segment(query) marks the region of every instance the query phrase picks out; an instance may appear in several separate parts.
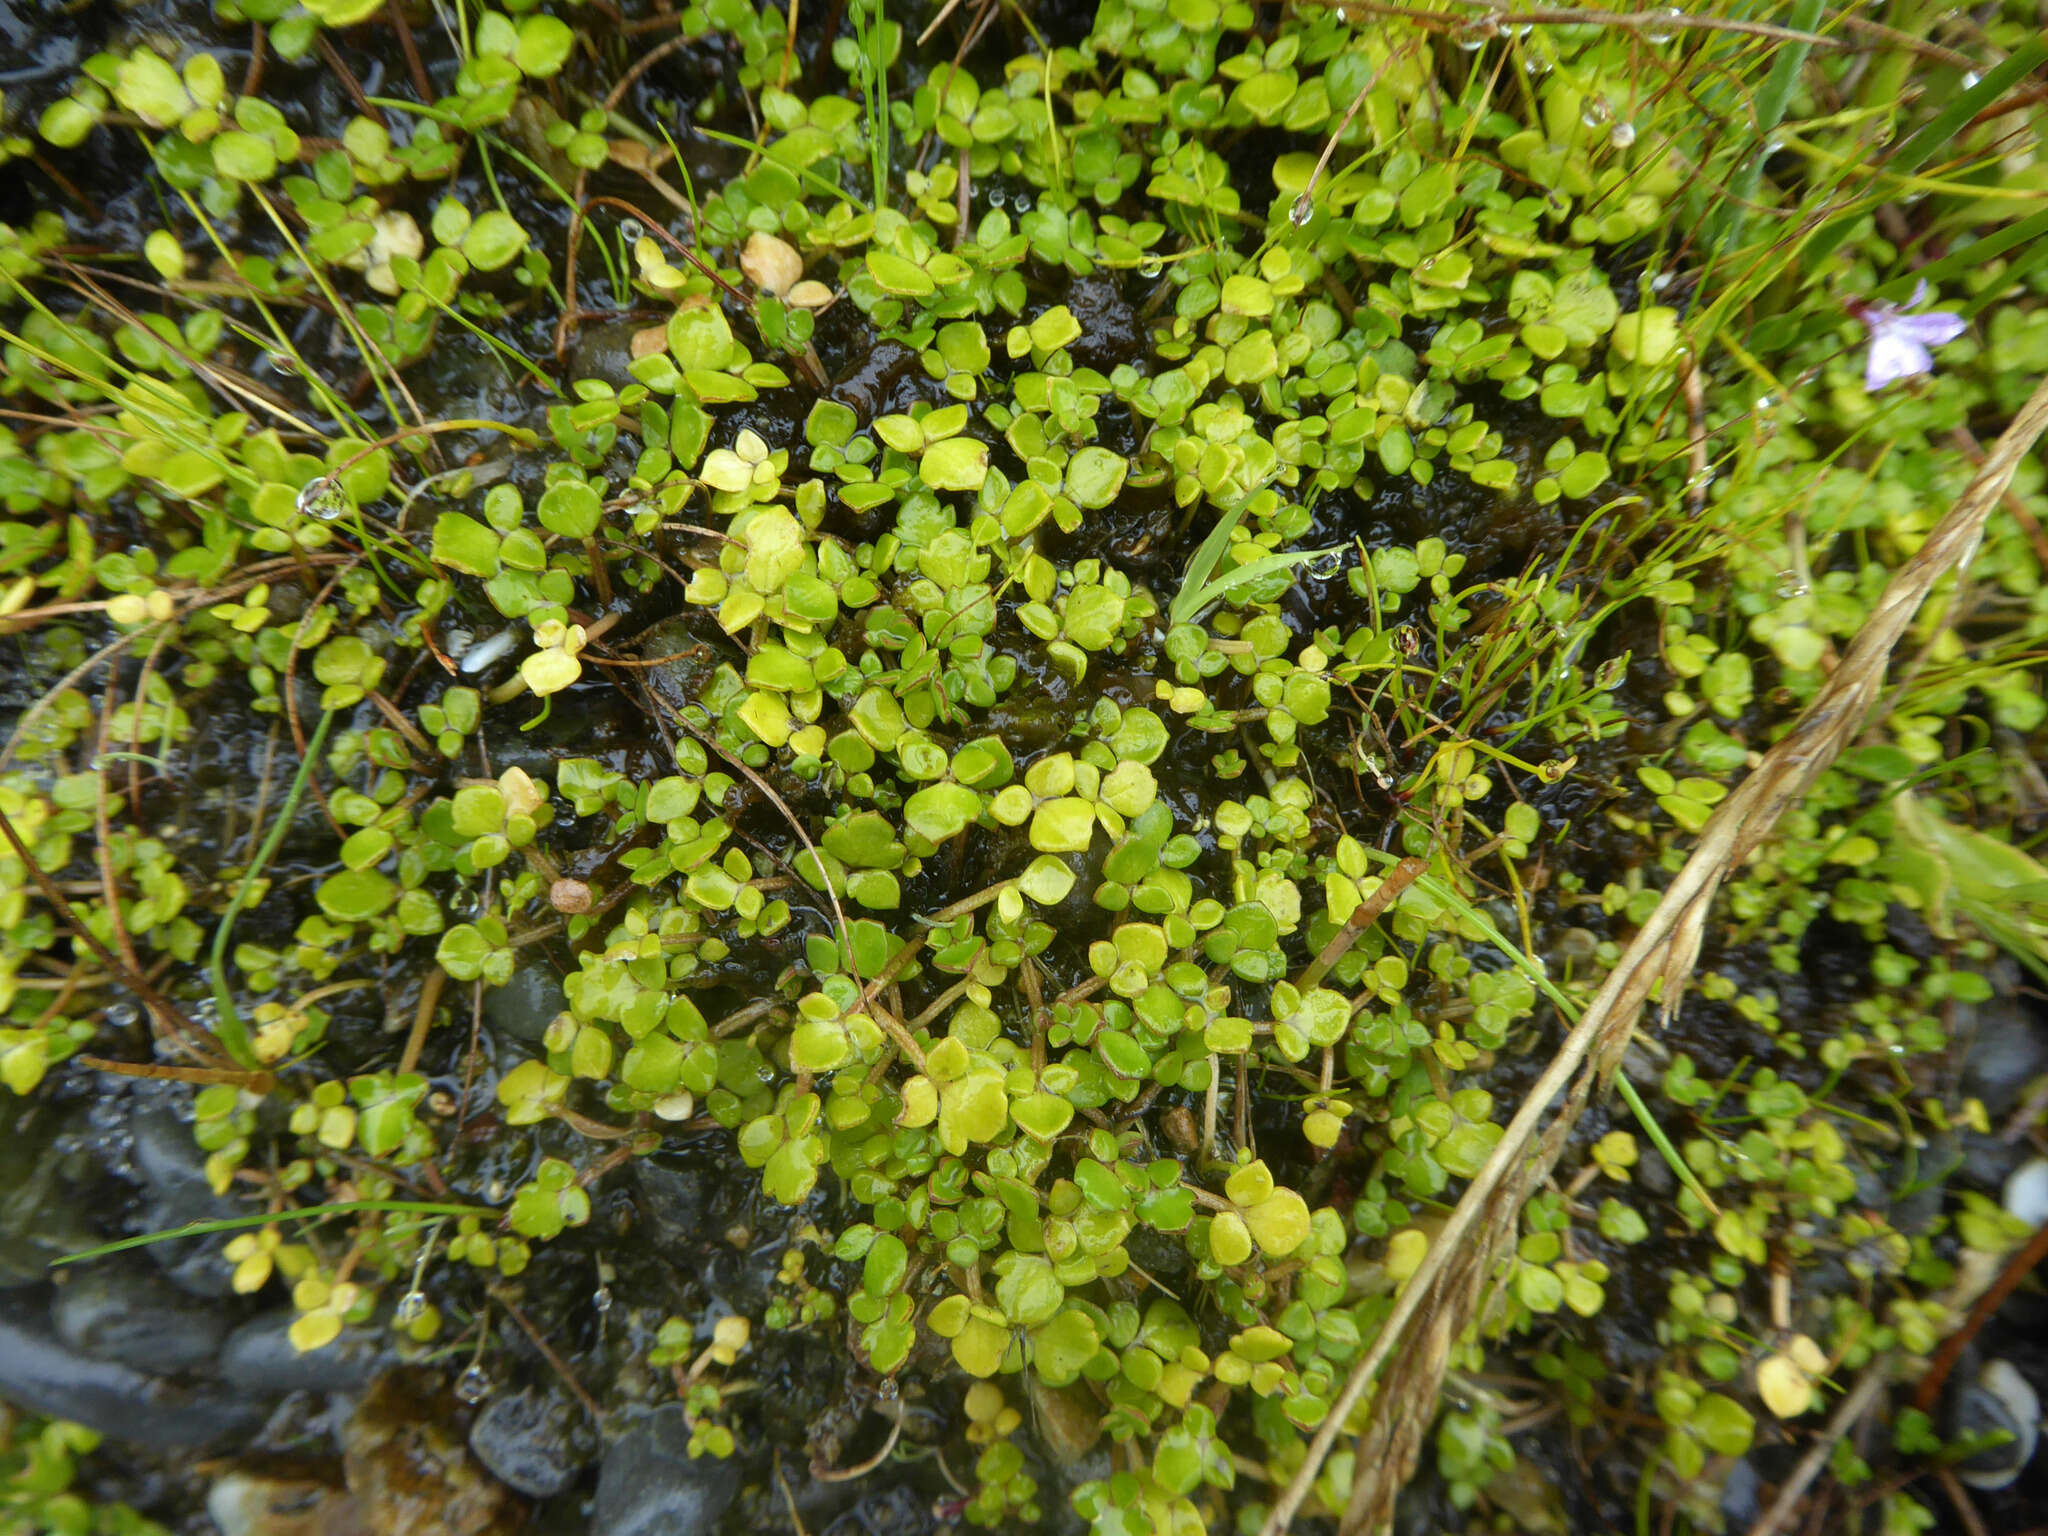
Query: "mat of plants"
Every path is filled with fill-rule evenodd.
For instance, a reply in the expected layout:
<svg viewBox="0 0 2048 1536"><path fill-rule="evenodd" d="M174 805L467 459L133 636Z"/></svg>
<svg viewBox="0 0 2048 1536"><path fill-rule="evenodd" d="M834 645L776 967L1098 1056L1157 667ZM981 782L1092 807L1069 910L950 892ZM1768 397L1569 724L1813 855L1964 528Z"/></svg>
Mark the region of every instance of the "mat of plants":
<svg viewBox="0 0 2048 1536"><path fill-rule="evenodd" d="M2048 776L2048 473L2048 42L2033 4L1716 0L1663 10L1367 0L146 0L0 5L0 1531L288 1536L1151 1533L2013 1533L2039 1521L2048 1468L2030 1462L2048 1382Z"/></svg>

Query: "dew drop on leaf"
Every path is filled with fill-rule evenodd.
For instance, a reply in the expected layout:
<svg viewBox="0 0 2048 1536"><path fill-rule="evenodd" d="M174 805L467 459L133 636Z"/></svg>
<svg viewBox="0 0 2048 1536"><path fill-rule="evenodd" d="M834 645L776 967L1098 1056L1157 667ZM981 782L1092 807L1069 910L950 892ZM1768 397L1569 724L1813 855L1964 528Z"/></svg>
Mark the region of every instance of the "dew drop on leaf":
<svg viewBox="0 0 2048 1536"><path fill-rule="evenodd" d="M311 481L300 491L297 501L298 510L303 514L324 522L333 522L347 515L354 507L345 489L332 476L322 476Z"/></svg>

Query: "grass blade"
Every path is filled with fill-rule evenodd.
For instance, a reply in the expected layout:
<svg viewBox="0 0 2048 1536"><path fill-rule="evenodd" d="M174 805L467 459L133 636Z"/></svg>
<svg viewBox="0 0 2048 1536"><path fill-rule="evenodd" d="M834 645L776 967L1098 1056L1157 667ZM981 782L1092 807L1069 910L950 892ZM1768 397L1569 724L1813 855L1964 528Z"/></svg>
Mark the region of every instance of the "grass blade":
<svg viewBox="0 0 2048 1536"><path fill-rule="evenodd" d="M51 1260L51 1267L87 1262L94 1259L155 1244L285 1222L315 1220L342 1214L383 1212L436 1216L498 1216L491 1208L456 1204L391 1200L347 1201L286 1211L195 1221L178 1227L122 1239Z"/></svg>

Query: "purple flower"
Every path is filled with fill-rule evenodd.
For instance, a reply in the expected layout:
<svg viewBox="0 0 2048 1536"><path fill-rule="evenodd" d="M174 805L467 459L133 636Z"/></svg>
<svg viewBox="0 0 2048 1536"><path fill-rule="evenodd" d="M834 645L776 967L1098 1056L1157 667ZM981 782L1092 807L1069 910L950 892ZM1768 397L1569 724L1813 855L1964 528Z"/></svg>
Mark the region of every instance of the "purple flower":
<svg viewBox="0 0 2048 1536"><path fill-rule="evenodd" d="M1909 313L1924 300L1927 284L1920 281L1906 307L1880 303L1855 302L1849 307L1870 333L1870 346L1865 375L1866 389L1874 392L1900 379L1933 372L1934 364L1931 349L1953 342L1968 326L1962 316L1949 312Z"/></svg>

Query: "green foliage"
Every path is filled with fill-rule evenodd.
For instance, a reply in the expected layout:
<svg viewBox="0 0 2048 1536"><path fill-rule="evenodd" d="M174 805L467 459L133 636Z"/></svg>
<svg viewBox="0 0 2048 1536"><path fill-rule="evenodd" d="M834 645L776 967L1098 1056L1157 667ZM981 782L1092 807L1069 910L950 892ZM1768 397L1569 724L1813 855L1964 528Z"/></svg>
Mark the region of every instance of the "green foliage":
<svg viewBox="0 0 2048 1536"><path fill-rule="evenodd" d="M922 1386L967 1377L972 1520L998 1529L1043 1515L1017 1401L1047 1446L1118 1447L1073 1506L1099 1532L1222 1530L1287 1478L1511 1110L1521 1063L1596 989L1733 782L1814 694L1972 469L1957 445L1996 430L2048 363L2024 155L1985 116L2037 57L2018 13L1984 18L1981 83L1895 49L1760 49L1744 31L1543 23L1517 29L1161 0L1105 0L1082 39L938 67L878 0L853 0L810 77L786 47L793 16L734 0L684 6L672 35L722 83L643 122L573 18L523 0L421 31L438 100L379 98L307 131L191 41L96 53L0 149L79 170L116 141L148 154L161 224L101 273L68 208L1 231L0 622L35 690L0 768L0 1082L28 1096L83 1051L123 1048L112 988L169 963L148 1024L213 1070L192 1108L211 1183L267 1202L233 1254L240 1288L290 1282L305 1349L379 1315L424 1347L472 1271L518 1276L538 1243L609 1241L603 1180L686 1125L792 1229L761 1326L851 1338L865 1372ZM2026 465L1965 582L1924 615L1865 735L1730 881L1694 1001L1741 1052L1645 1039L1621 1068L1636 1135L1606 1128L1528 1208L1458 1371L1531 1373L1684 1502L1815 1396L1821 1367L1935 1346L1956 1251L1995 1256L2020 1234L1975 1195L1906 1232L1864 1194L1896 1149L1983 1119L1930 1087L1950 1008L1984 1002L1996 950L2048 969L2048 875L2021 837L2043 728L2042 472ZM710 1456L744 1445L750 1320L670 1317L651 1341ZM206 858L162 804L219 709L275 727L259 795ZM1870 392L1854 310L1919 272L1974 321L1928 376ZM1477 1389L1442 1414L1433 1444L1453 1502L1506 1506L1517 1455L1509 1413ZM358 0L221 0L215 15L294 62L377 9ZM662 760L602 740L547 760L524 743L646 673ZM1783 989L1824 919L1859 936L1871 963L1825 1019L1789 1016ZM442 1163L488 1135L493 1211L399 1209L398 1171ZM468 1056L465 1024L547 958L561 1004L499 1058ZM1786 1337L1744 1314L1773 1263L1806 1277L1829 1263L1857 1287L1806 1295ZM688 214L687 250L607 191L634 178ZM897 368L885 397L824 373L845 338ZM23 1474L54 1499L64 1434L44 1428ZM350 1240L280 1237L326 1193ZM1656 1423L1630 1412L1619 1353L1654 1382ZM1617 1318L1624 1264L1669 1288ZM181 978L209 937L207 1012ZM1345 1504L1334 1463L1308 1513ZM438 371L474 355L460 404Z"/></svg>

